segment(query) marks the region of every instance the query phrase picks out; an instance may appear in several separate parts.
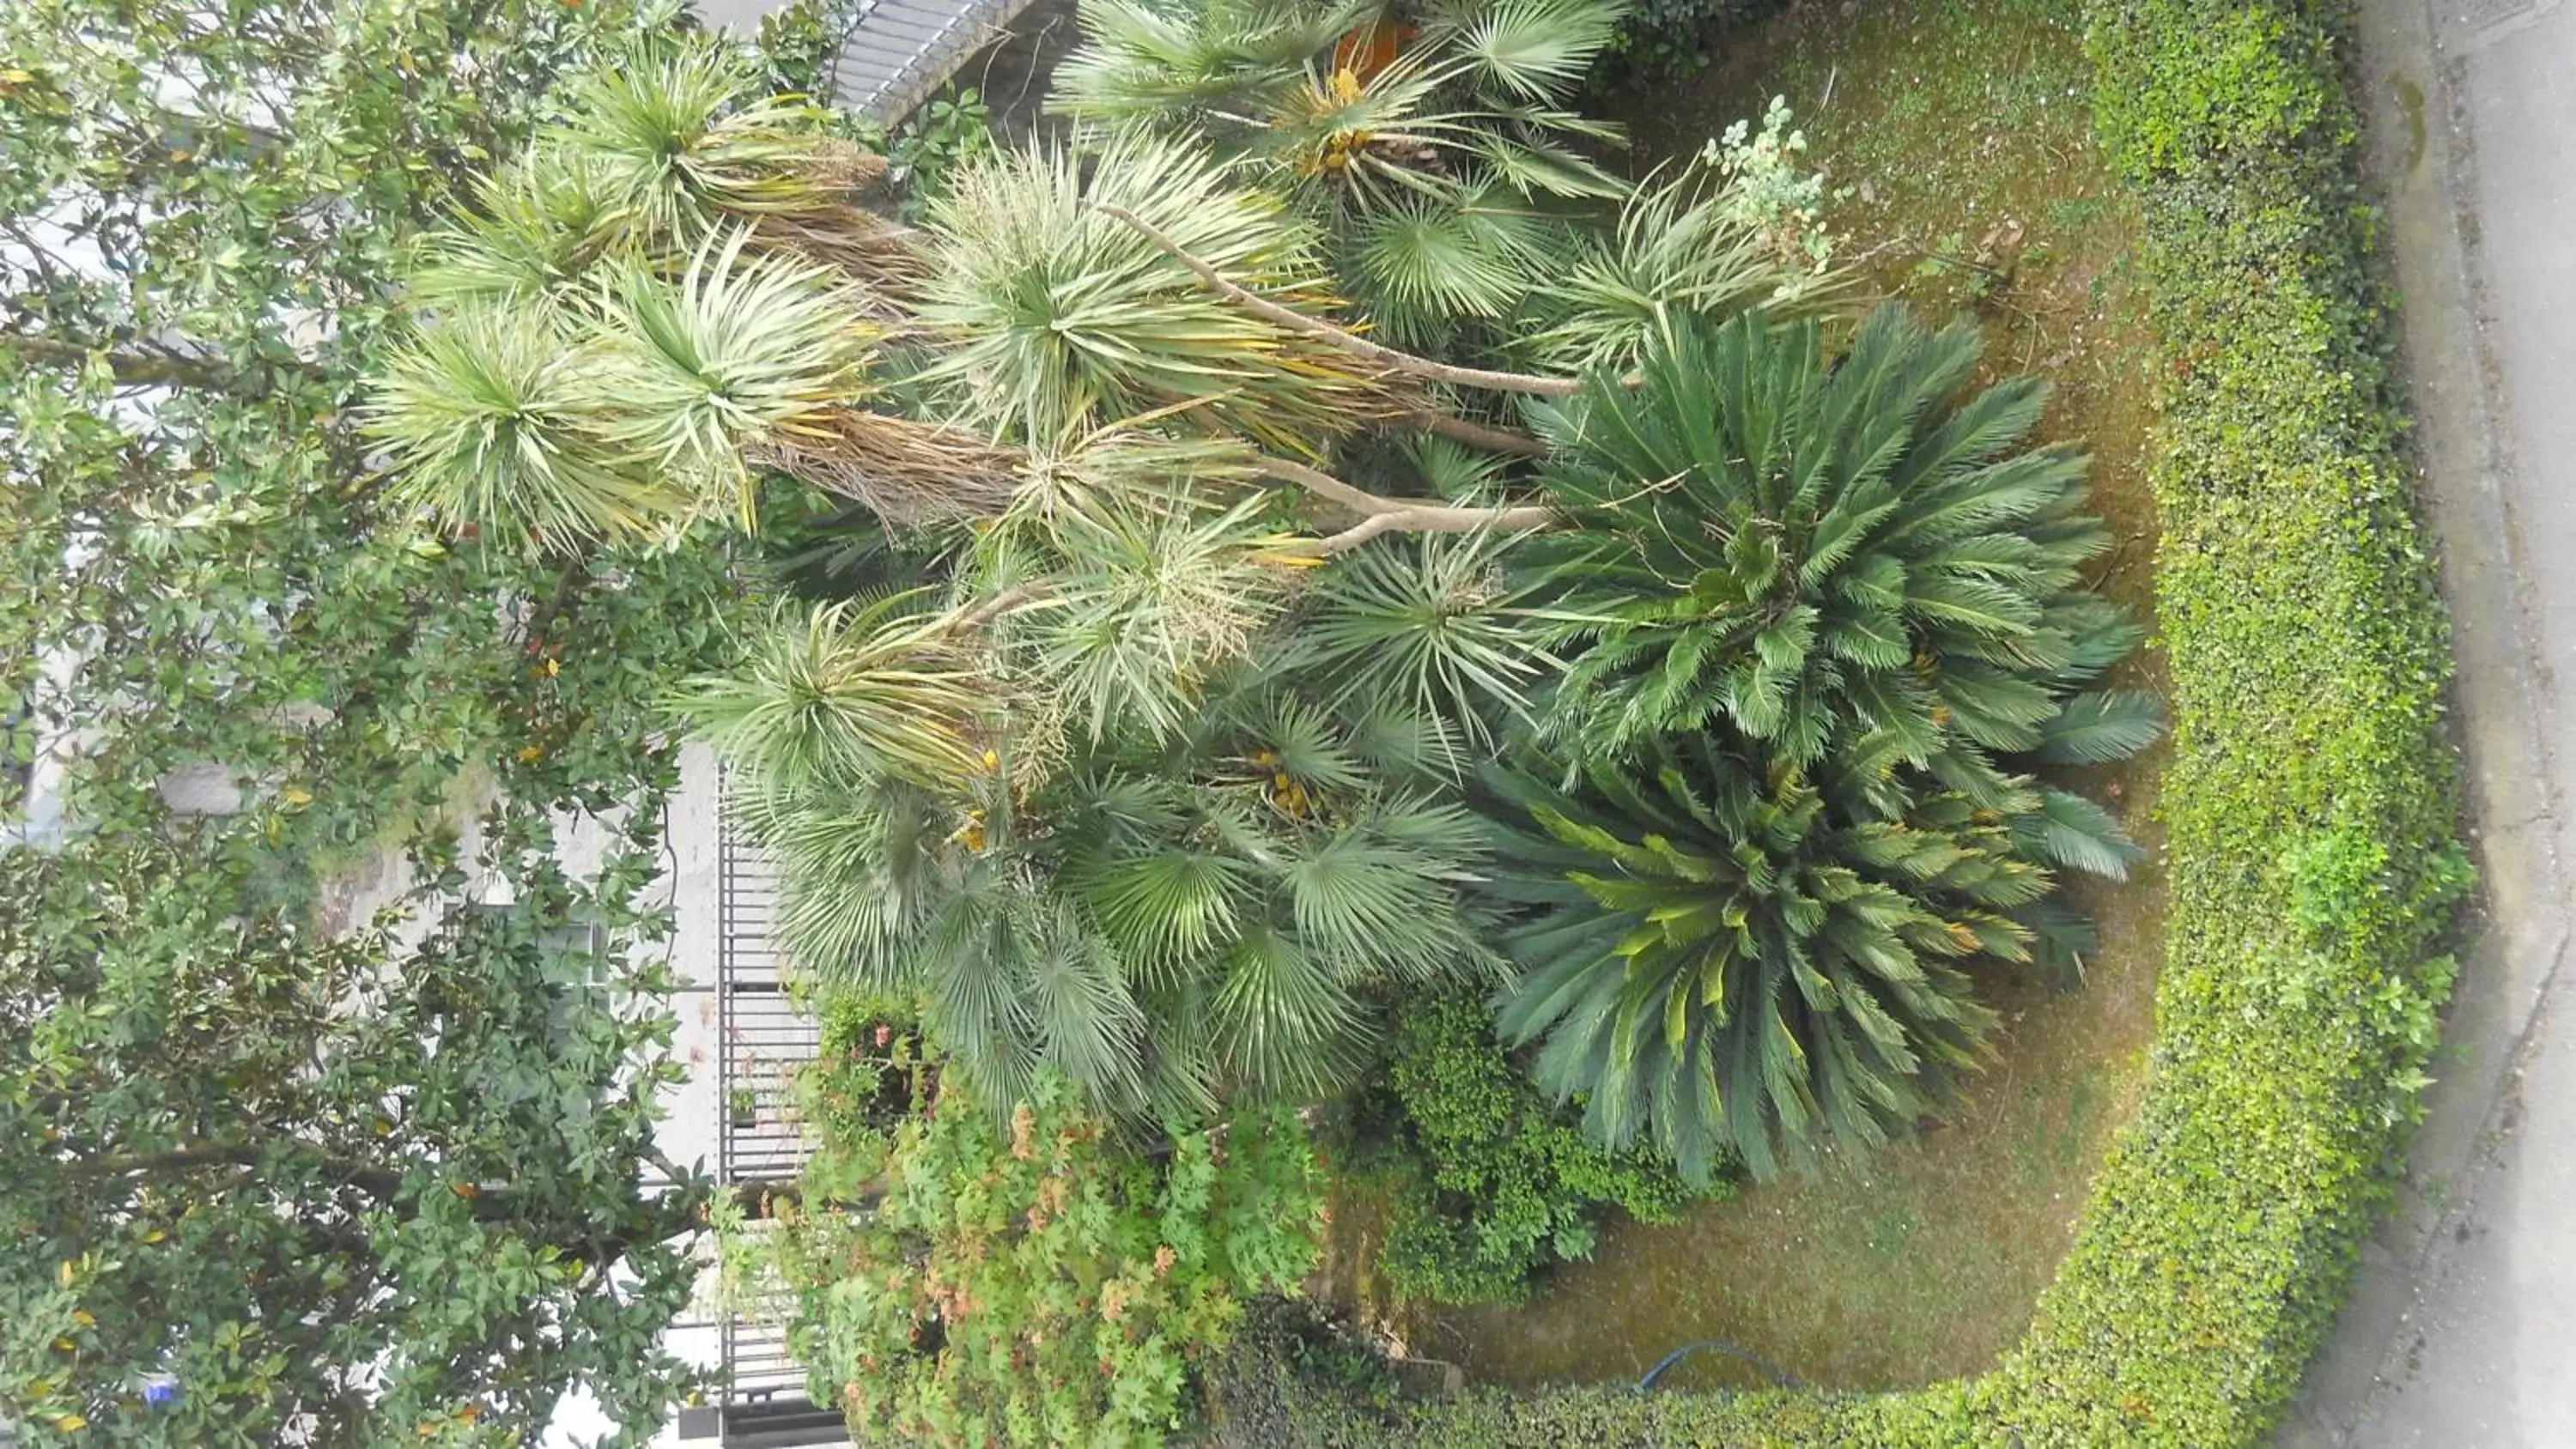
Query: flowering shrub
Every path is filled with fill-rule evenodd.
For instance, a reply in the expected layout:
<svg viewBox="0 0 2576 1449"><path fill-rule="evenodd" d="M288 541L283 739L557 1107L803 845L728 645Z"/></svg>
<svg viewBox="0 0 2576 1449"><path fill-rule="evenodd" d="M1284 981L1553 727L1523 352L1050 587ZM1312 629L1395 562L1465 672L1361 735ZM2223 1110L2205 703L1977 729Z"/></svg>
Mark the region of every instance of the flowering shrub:
<svg viewBox="0 0 2576 1449"><path fill-rule="evenodd" d="M808 1367L814 1399L841 1407L859 1444L1152 1445L1180 1424L1192 1373L1228 1340L1250 1292L1292 1290L1313 1264L1322 1217L1321 1176L1301 1127L1287 1111L1242 1114L1222 1129L1178 1135L1166 1149L1138 1152L1112 1124L1083 1112L1071 1087L1049 1078L1002 1123L960 1094L943 1094L890 1135L874 1180L787 1212L750 1252L787 1317L791 1352Z"/></svg>

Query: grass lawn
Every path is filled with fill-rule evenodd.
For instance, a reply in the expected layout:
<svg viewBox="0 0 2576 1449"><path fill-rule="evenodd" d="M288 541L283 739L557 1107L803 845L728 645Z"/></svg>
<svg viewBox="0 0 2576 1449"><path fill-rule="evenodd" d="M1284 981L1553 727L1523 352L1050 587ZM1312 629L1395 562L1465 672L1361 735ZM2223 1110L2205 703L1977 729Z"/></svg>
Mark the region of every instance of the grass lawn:
<svg viewBox="0 0 2576 1449"><path fill-rule="evenodd" d="M1936 1125L1866 1162L1833 1164L1822 1176L1747 1189L1666 1229L1613 1223L1592 1260L1560 1271L1521 1309L1400 1314L1396 1325L1412 1353L1458 1362L1477 1379L1515 1384L1631 1378L1684 1341L1723 1338L1818 1386L1891 1388L1979 1370L2020 1333L2059 1259L2108 1136L2133 1110L2151 1034L2163 883L2152 858L2126 887L2083 892L2104 937L2077 991L1997 973L1986 994L2007 1022L1999 1057ZM2154 521L2144 473L2149 345L2132 285L2137 219L2092 143L2089 84L2072 0L1809 0L1771 24L1739 36L1697 77L1617 92L1607 106L1631 125L1641 166L1695 151L1705 139L1784 94L1840 199L1828 213L1870 278L1935 316L1971 312L1987 325L1992 372L2037 371L2059 384L2043 437L2084 439L2095 455L2095 501L2125 540L2100 566L2107 589L2143 614L2149 611ZM2150 852L2160 750L2086 786L2114 795ZM1705 1354L1669 1380L1678 1386L1759 1383L1754 1372ZM2131 667L2137 681L2157 682L2152 651Z"/></svg>

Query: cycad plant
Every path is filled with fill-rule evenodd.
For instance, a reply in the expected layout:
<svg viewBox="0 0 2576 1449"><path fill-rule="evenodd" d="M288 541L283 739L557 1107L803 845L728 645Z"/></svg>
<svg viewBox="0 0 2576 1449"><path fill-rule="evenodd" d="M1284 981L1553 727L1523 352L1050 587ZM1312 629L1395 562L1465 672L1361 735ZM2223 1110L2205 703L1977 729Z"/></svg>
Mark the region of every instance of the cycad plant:
<svg viewBox="0 0 2576 1449"><path fill-rule="evenodd" d="M2024 445L2045 401L2045 384L2025 377L1971 390L1980 344L1969 323L1929 332L1893 303L1874 311L1839 357L1814 321L1776 327L1757 312L1720 326L1668 317L1648 348L1638 386L1606 373L1548 422L1561 451L1543 476L1549 493L1577 526L1534 539L1525 555L1560 623L1557 645L1571 661L1548 709L1550 743L1583 759L1614 759L1662 737L1722 727L1808 769L1835 752L1884 754L1993 809L2016 785L1997 757L2040 754L2097 763L2131 754L2155 736L2157 712L2146 695L2078 693L2137 644L2142 631L2084 581L2080 568L2110 545L2110 533L2084 509L2084 457L2068 447Z"/></svg>
<svg viewBox="0 0 2576 1449"><path fill-rule="evenodd" d="M1955 795L1931 794L1894 818L1878 818L1865 803L1829 799L1796 764L1704 735L1657 744L1632 765L1591 765L1566 790L1506 769L1488 772L1489 787L1536 826L1513 832L1494 892L1526 915L1507 945L1528 967L1499 1014L1506 1041L1546 1038L1534 1067L1541 1087L1584 1104L1586 1131L1613 1149L1649 1140L1696 1183L1732 1157L1761 1177L1819 1135L1853 1148L1878 1144L1928 1109L1943 1083L1978 1061L1992 1023L1960 968L1971 957L2028 962L2032 932L2012 915L2050 891L2049 873L2025 859L2006 824Z"/></svg>
<svg viewBox="0 0 2576 1449"><path fill-rule="evenodd" d="M2081 944L2082 924L2049 898L2058 867L2118 877L2134 853L2105 810L2027 773L2044 762L2107 763L2146 746L2158 724L2148 695L2081 691L2134 645L2138 632L2079 575L2108 537L2082 509L2082 458L2061 448L2023 449L2042 397L2026 380L1970 390L1978 346L1970 328L1928 333L1894 307L1873 314L1839 358L1814 324L1663 322L1635 379L1605 372L1550 424L1562 448L1545 481L1574 527L1533 539L1524 552L1567 667L1541 710L1555 760L1486 778L1515 863L1496 890L1519 916L1510 949L1526 970L1501 1007L1507 1038L1544 1041L1538 1073L1614 1146L1646 1136L1697 1176L1730 1151L1760 1174L1819 1132L1856 1147L1884 1140L1976 1057L1989 1025L1959 967L1976 958L2016 967Z"/></svg>

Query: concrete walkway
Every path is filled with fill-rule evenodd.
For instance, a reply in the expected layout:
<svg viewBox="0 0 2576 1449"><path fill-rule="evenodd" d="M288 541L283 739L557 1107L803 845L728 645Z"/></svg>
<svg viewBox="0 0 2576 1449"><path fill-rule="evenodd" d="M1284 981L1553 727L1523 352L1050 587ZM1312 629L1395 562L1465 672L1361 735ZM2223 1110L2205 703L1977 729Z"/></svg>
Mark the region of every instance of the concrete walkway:
<svg viewBox="0 0 2576 1449"><path fill-rule="evenodd" d="M2466 750L2486 902L2435 1070L2440 1077L2389 1223L2368 1248L2350 1301L2278 1441L2291 1449L2508 1449L2576 1446L2576 988L2559 968L2568 951L2567 861L2576 860L2576 751L2565 747L2576 722L2576 0L2364 0L2358 75L2405 304L2406 358L2460 656L2457 716Z"/></svg>

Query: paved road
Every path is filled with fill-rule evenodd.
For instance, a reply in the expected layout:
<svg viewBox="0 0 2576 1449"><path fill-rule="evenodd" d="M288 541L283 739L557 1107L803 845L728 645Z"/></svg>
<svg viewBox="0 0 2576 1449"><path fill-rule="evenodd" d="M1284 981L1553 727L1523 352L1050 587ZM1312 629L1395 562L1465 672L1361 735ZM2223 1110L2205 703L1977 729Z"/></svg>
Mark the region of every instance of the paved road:
<svg viewBox="0 0 2576 1449"><path fill-rule="evenodd" d="M2576 1445L2576 975L2559 970L2568 948L2567 862L2576 861L2576 639L2576 0L2362 0L2361 84L2406 307L2407 359L2462 664L2458 703L2487 902L2436 1070L2442 1074L2389 1224L2368 1249L2353 1297L2279 1441L2285 1449L2551 1449Z"/></svg>

